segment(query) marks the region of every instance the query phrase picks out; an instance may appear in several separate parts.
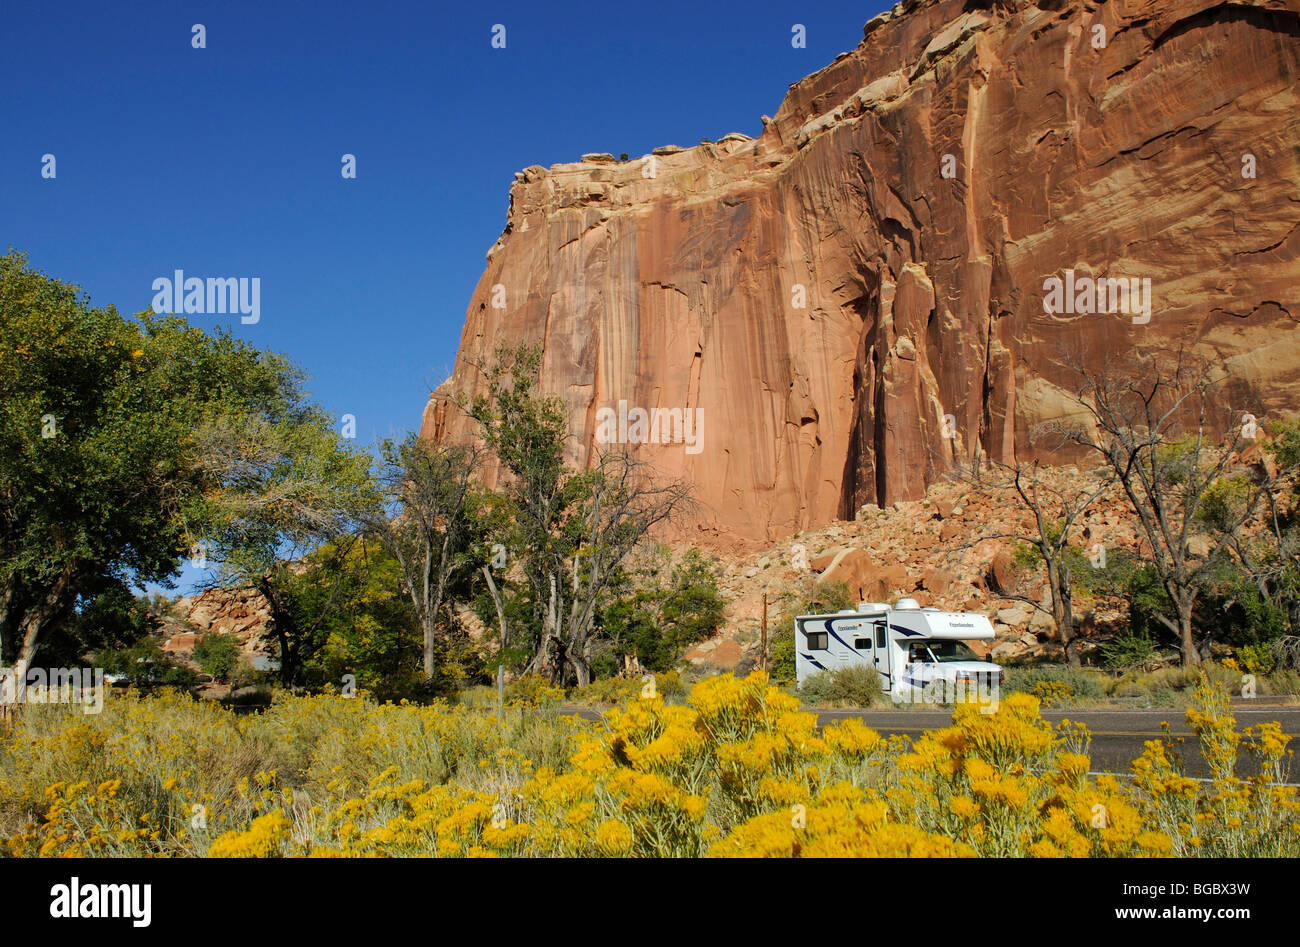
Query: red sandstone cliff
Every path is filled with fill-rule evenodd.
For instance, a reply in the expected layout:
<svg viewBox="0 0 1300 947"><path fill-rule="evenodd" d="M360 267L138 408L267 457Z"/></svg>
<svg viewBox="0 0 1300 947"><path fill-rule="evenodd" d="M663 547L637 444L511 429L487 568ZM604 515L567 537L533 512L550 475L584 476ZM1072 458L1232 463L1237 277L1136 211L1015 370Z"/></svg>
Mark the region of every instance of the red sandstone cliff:
<svg viewBox="0 0 1300 947"><path fill-rule="evenodd" d="M959 456L1052 457L1031 435L1035 424L1062 412L1073 358L1095 367L1120 353L1193 344L1233 374L1232 395L1261 416L1300 409L1300 0L1225 3L1202 0L971 3L903 3L865 25L863 43L792 88L758 140L738 135L621 164L605 155L516 174L507 224L470 302L456 369L424 411L424 435L464 439L471 428L446 397L480 389L471 361L484 361L498 344L530 340L544 343L543 385L569 406L576 463L590 458L602 407L698 408L703 423L698 454L679 444L645 444L640 455L693 482L706 514L690 525L691 539L771 540L851 514L860 504L918 497ZM1069 269L1081 275L1150 278L1153 301L1151 321L1136 325L1128 314L1047 314L1043 281ZM945 414L955 419L956 438L944 438ZM1245 154L1253 155L1255 177L1243 176Z"/></svg>

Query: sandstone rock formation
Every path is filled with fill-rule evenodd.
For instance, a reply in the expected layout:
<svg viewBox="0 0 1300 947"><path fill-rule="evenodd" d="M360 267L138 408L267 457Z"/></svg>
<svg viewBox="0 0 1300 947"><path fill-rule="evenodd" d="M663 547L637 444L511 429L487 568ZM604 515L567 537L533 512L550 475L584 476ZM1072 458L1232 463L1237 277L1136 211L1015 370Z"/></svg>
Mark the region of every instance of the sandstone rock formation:
<svg viewBox="0 0 1300 947"><path fill-rule="evenodd" d="M275 649L266 632L271 622L270 605L259 592L249 587L207 589L197 596L178 598L173 609L185 623L180 629L166 629L167 637L162 647L167 652L188 658L196 642L203 634L214 633L234 635L240 647L240 651L251 664L258 655L274 654Z"/></svg>
<svg viewBox="0 0 1300 947"><path fill-rule="evenodd" d="M597 448L597 413L603 408L699 409L701 443L640 443L634 450L668 475L693 481L704 514L682 527L691 541L767 542L855 513L863 505L918 497L959 457L1072 459L1036 433L1037 424L1070 412L1071 364L1095 369L1120 354L1189 345L1228 368L1233 401L1264 419L1300 407L1300 147L1300 3L1295 0L1038 0L906 2L866 24L861 45L795 85L757 140L736 134L692 148L666 147L624 164L605 154L516 174L506 226L470 302L455 372L425 407L423 434L465 440L474 430L449 399L484 389L475 369L499 344L533 340L544 344L543 388L563 399L572 420L571 460L587 464ZM1078 276L1151 279L1152 314L1045 312L1046 279Z"/></svg>

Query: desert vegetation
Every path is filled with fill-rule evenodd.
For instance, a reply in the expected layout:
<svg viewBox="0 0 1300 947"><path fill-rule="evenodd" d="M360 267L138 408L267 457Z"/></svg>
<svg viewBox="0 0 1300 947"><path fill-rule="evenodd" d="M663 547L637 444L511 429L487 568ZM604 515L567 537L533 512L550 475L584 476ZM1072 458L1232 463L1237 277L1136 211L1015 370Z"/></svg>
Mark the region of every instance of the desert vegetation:
<svg viewBox="0 0 1300 947"><path fill-rule="evenodd" d="M115 696L98 716L59 706L28 707L0 755L0 831L10 855L331 856L990 856L1294 856L1300 853L1300 804L1287 780L1288 739L1274 723L1239 732L1223 691L1203 678L1188 717L1214 776L1206 783L1182 775L1176 742L1152 740L1127 776L1090 776L1087 728L1067 723L1052 727L1040 717L1037 697L1011 693L993 715L959 705L951 724L914 739L887 739L853 718L818 730L814 716L757 671L744 679L725 674L696 684L682 703L667 703L661 693L629 695L596 724L563 717L540 694L518 691L500 712L436 701L422 706L331 696L283 696L264 714L245 716L181 696ZM1237 778L1235 761L1247 753L1259 762L1256 778Z"/></svg>

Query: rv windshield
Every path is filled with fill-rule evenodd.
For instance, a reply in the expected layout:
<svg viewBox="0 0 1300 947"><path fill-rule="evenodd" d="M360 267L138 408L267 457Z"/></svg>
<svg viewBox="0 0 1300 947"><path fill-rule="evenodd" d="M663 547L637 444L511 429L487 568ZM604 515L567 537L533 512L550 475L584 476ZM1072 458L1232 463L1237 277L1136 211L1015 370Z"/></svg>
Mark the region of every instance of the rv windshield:
<svg viewBox="0 0 1300 947"><path fill-rule="evenodd" d="M970 647L963 642L956 640L948 639L940 640L932 639L927 642L934 661L941 663L964 661L976 661L980 660Z"/></svg>

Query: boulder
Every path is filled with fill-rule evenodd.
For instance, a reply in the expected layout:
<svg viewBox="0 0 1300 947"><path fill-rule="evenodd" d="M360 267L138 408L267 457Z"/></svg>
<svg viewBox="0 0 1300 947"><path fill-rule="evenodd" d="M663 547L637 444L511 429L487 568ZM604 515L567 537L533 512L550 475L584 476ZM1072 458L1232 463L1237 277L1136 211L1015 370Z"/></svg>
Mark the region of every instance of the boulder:
<svg viewBox="0 0 1300 947"><path fill-rule="evenodd" d="M868 553L861 549L851 548L838 553L820 577L824 581L840 581L847 585L851 597L857 600L864 596L864 591L876 571L876 567Z"/></svg>
<svg viewBox="0 0 1300 947"><path fill-rule="evenodd" d="M987 575L990 588L999 593L1006 594L1012 589L1013 585L1011 560L1009 551L1004 547L999 547L990 559Z"/></svg>
<svg viewBox="0 0 1300 947"><path fill-rule="evenodd" d="M937 595L942 595L948 591L956 580L956 576L947 571L936 569L929 569L923 577L920 584L922 588Z"/></svg>

